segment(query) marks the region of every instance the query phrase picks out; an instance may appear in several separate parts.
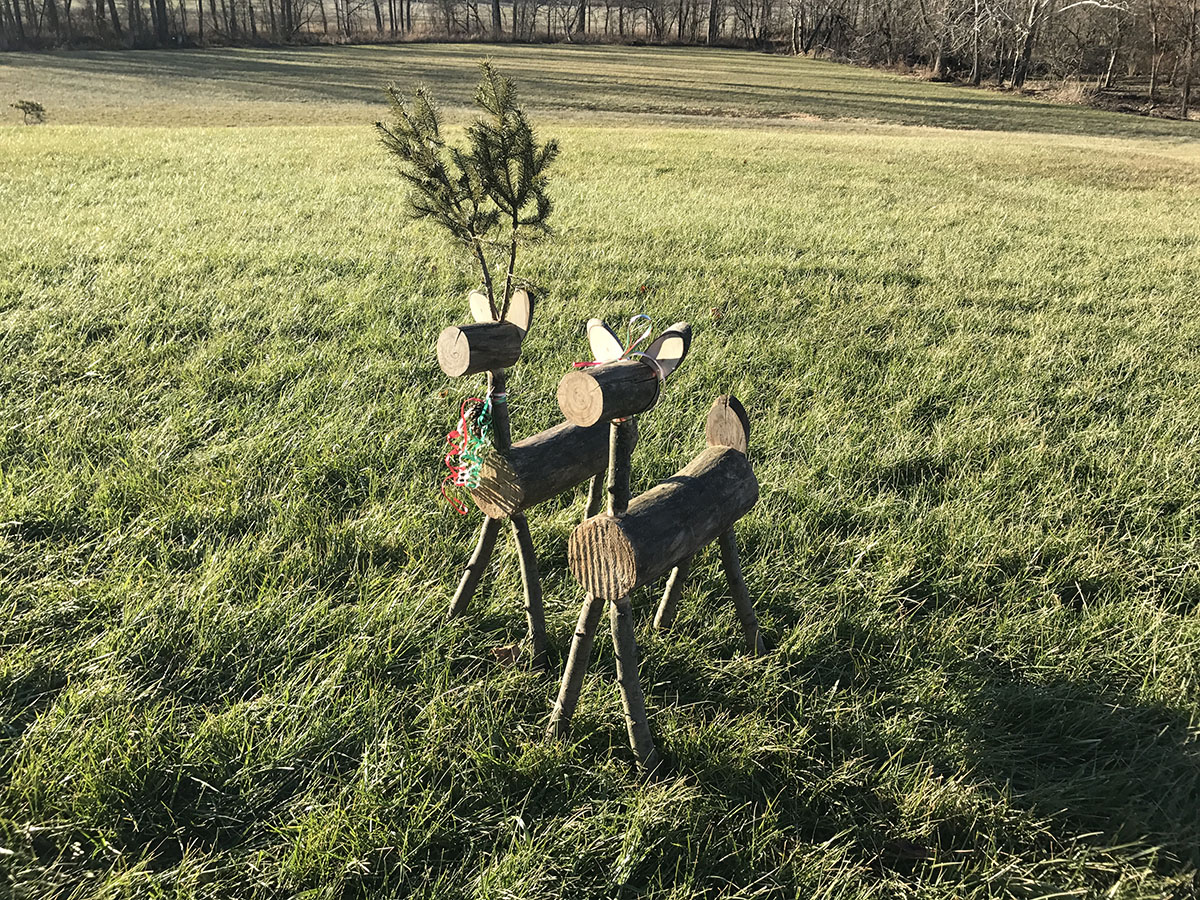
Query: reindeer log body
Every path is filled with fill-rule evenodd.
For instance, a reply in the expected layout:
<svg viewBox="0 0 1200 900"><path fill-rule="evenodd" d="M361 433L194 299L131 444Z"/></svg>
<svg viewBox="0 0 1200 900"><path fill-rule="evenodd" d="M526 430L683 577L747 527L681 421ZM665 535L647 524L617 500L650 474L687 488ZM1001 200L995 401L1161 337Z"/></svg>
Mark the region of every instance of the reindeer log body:
<svg viewBox="0 0 1200 900"><path fill-rule="evenodd" d="M695 554L710 543L717 542L749 653L761 654L766 650L741 568L734 524L758 502L759 486L746 454L749 441L749 420L742 405L732 396L720 396L710 410L706 424L707 448L675 475L627 503L611 503L608 514L588 518L574 530L569 541L568 560L571 571L587 594L547 733L560 738L569 731L589 657L600 604L608 602L622 703L631 747L642 768L651 773L663 763L652 736L638 674L638 654L632 621L631 592L672 570L655 621L656 628L669 629ZM614 434L608 479L629 458ZM687 352L687 331L681 329L667 339L680 350L674 364Z"/></svg>
<svg viewBox="0 0 1200 900"><path fill-rule="evenodd" d="M609 425L602 422L589 427L564 423L513 444L507 452L491 454L483 465L478 486L471 493L476 506L489 518L505 518L559 495L606 470L609 452Z"/></svg>
<svg viewBox="0 0 1200 900"><path fill-rule="evenodd" d="M718 538L757 503L759 493L758 482L744 453L729 447L709 447L675 475L632 500L624 516L596 516L576 527L569 541L568 560L572 574L588 593L613 601L658 578Z"/></svg>

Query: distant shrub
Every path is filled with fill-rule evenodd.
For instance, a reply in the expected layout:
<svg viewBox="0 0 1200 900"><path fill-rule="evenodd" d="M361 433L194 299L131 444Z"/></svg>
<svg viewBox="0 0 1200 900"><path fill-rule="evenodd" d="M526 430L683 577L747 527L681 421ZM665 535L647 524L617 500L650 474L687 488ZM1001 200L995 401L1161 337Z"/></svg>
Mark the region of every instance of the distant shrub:
<svg viewBox="0 0 1200 900"><path fill-rule="evenodd" d="M22 113L25 125L44 123L46 115L44 106L36 101L26 100L19 100L9 105Z"/></svg>
<svg viewBox="0 0 1200 900"><path fill-rule="evenodd" d="M1048 83L1043 94L1055 102L1076 105L1091 105L1096 98L1097 90L1096 85L1086 83L1077 78L1065 78L1057 82Z"/></svg>

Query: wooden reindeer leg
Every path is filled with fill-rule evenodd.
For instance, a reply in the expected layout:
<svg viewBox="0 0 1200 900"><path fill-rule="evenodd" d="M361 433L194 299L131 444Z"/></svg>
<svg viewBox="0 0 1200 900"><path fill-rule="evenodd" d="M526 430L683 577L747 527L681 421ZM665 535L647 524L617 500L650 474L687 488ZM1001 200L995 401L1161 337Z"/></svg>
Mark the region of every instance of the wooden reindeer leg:
<svg viewBox="0 0 1200 900"><path fill-rule="evenodd" d="M664 630L671 628L675 618L678 600L684 588L692 565L693 557L689 556L680 561L671 572L668 580L654 620L654 628Z"/></svg>
<svg viewBox="0 0 1200 900"><path fill-rule="evenodd" d="M626 596L610 604L610 621L613 642L617 660L617 675L630 743L639 763L647 773L652 773L659 767L661 760L651 734L646 713L645 702L638 671L638 655L635 637L630 597Z"/></svg>
<svg viewBox="0 0 1200 900"><path fill-rule="evenodd" d="M581 609L561 683L559 693L547 729L547 736L554 738L564 738L569 734L571 721L577 706L583 679L589 664L595 636L605 601L587 593Z"/></svg>
<svg viewBox="0 0 1200 900"><path fill-rule="evenodd" d="M605 490L605 473L598 473L590 478L587 502L583 518L586 519L599 514L603 506Z"/></svg>
<svg viewBox="0 0 1200 900"><path fill-rule="evenodd" d="M541 584L536 555L533 546L526 517L522 512L511 517L512 528L517 550L524 591L525 605L528 624L528 634L531 642L534 668L547 669L547 646L544 609Z"/></svg>
<svg viewBox="0 0 1200 900"><path fill-rule="evenodd" d="M500 520L488 517L484 520L476 548L463 574L456 592L449 606L448 615L452 617L464 614L492 555L500 528Z"/></svg>
<svg viewBox="0 0 1200 900"><path fill-rule="evenodd" d="M763 655L766 651L759 629L757 620L741 570L738 546L734 530L731 528L720 535L718 540L723 564L736 609L744 631L747 644L747 652L753 655Z"/></svg>

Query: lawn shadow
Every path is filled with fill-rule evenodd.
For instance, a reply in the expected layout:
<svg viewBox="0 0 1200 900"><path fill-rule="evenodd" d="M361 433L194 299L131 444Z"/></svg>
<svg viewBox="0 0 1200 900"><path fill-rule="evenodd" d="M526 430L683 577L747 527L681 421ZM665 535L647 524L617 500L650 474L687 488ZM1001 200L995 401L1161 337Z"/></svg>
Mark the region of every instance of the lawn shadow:
<svg viewBox="0 0 1200 900"><path fill-rule="evenodd" d="M1151 863L1162 877L1184 877L1200 867L1200 739L1188 714L1164 704L1131 698L1099 681L1061 676L1043 678L1007 663L966 657L939 666L939 691L918 700L911 693L924 663L899 647L895 629L849 615L832 626L829 636L811 647L784 646L742 679L714 675L711 658L664 644L671 636L650 638L643 659L643 682L650 686L651 724L680 716L696 717L696 733L726 723L702 742L688 734L684 746L661 745L679 775L691 778L735 805L771 803L782 824L818 842L849 832L864 864L907 875L990 843L1006 854L1050 857L1063 847L1084 846L1102 852L1120 847L1161 848ZM969 806L940 813L927 841L914 843L888 831L899 820L886 779L874 773L843 781L837 775L850 767L865 773L885 772L899 755L919 759L940 777L972 786L993 808L1014 810L1045 827L1025 831L979 820ZM810 735L798 764L797 749L777 746L778 736L747 750L741 730L772 721L766 735L792 721ZM849 721L830 712L842 696L873 697L864 715ZM899 739L887 719L910 709L926 723L915 735ZM776 598L772 614L801 606L801 597ZM772 688L756 691L754 683L765 678Z"/></svg>
<svg viewBox="0 0 1200 900"><path fill-rule="evenodd" d="M522 84L531 110L566 110L687 116L699 119L815 117L947 128L1098 136L1193 137L1200 133L1188 123L1143 117L1082 106L1069 106L999 91L924 82L822 61L774 57L740 51L620 47L410 44L406 45L248 49L214 48L202 50L88 51L8 54L11 71L42 82L66 85L58 103L112 108L130 104L191 102L203 95L209 104L253 102L368 104L384 109L383 85L395 81L406 91L419 84L431 84L442 103L461 108L471 104L478 60L488 55ZM143 89L130 92L130 79Z"/></svg>
<svg viewBox="0 0 1200 900"><path fill-rule="evenodd" d="M1166 868L1200 868L1200 742L1189 716L1164 704L1134 700L1093 681L1057 676L1042 680L1032 673L1016 673L982 665L977 668L978 686L966 695L965 711L959 724L970 737L966 747L974 775L1004 789L1014 802L1065 824L1083 838L1098 835L1108 845L1144 841L1168 850L1161 862Z"/></svg>

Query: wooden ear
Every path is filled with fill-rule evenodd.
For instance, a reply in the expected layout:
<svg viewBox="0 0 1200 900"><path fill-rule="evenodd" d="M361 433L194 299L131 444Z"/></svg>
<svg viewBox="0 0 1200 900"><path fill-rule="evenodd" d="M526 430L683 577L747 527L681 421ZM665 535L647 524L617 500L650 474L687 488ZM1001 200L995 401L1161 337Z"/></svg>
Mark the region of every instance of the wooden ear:
<svg viewBox="0 0 1200 900"><path fill-rule="evenodd" d="M690 348L691 332L690 325L685 322L678 322L662 332L646 350L644 355L653 358L657 364L663 379L672 373L683 360Z"/></svg>
<svg viewBox="0 0 1200 900"><path fill-rule="evenodd" d="M606 323L594 317L587 322L587 334L594 361L601 363L610 363L622 357L625 348L618 337Z"/></svg>
<svg viewBox="0 0 1200 900"><path fill-rule="evenodd" d="M718 397L709 411L706 423L706 442L709 447L729 447L746 454L748 450L750 427L748 416L742 404L733 395L723 395Z"/></svg>
<svg viewBox="0 0 1200 900"><path fill-rule="evenodd" d="M492 313L490 304L486 292L475 290L470 293L468 300L469 302L470 311L475 322L494 322L496 320Z"/></svg>
<svg viewBox="0 0 1200 900"><path fill-rule="evenodd" d="M511 295L508 307L503 319L519 328L523 335L529 330L533 313L534 303L530 294L525 289L516 289Z"/></svg>

